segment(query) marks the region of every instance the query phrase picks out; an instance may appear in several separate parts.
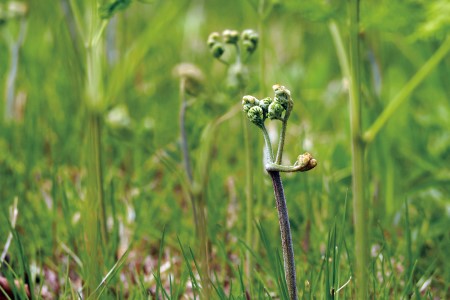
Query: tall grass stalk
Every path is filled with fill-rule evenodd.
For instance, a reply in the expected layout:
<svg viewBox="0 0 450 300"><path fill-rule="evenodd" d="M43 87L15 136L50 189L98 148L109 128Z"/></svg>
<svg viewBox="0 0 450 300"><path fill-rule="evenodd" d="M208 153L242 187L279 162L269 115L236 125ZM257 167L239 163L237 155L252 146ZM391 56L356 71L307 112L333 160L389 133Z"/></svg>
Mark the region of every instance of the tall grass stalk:
<svg viewBox="0 0 450 300"><path fill-rule="evenodd" d="M101 63L103 58L102 47L100 41L100 37L104 27L104 21L100 21L97 5L90 5L88 14L90 18L86 51L86 62L87 70L85 86L86 90L86 98L88 125L88 134L86 144L87 182L86 216L85 231L87 236L86 243L86 249L87 253L85 266L87 270L86 284L88 295L95 291L102 278L102 273L103 269L99 266L105 265L104 250L98 245L105 245L107 237L106 224L106 215L105 202L103 188L101 127L102 121L102 116L101 112L104 100L104 89ZM101 22L102 26L98 27Z"/></svg>
<svg viewBox="0 0 450 300"><path fill-rule="evenodd" d="M364 187L365 189L364 156L364 150L365 146L362 137L361 110L361 101L360 60L359 37L359 24L360 0L351 0L349 4L350 28L349 27L350 46L349 50L350 62L350 98L349 96L350 116L351 145L352 153L352 180L353 206L355 237L356 271L356 279L357 299L367 299L368 295L368 287L369 281L367 268L369 260L369 232L368 203L365 198Z"/></svg>
<svg viewBox="0 0 450 300"><path fill-rule="evenodd" d="M253 161L253 157L251 149L251 142L253 139L250 134L249 125L244 114L243 117L243 130L244 142L246 166L246 212L246 243L251 249L253 246L253 222L255 217L254 206L254 197L253 174L253 170L254 166ZM247 279L251 278L252 266L252 256L249 250L246 250L245 272Z"/></svg>
<svg viewBox="0 0 450 300"><path fill-rule="evenodd" d="M354 217L357 263L356 271L358 296L359 298L367 296L368 286L368 275L364 268L368 263L368 253L369 249L368 240L369 224L364 220L368 220L368 203L364 199L364 193L365 179L362 175L364 174L364 151L366 144L371 143L382 128L395 113L402 104L407 101L414 90L429 74L447 54L450 50L450 39L448 36L439 48L395 96L371 126L363 133L361 127L360 87L359 70L359 11L359 1L351 1L349 6L350 20L350 58L348 61L344 45L336 24L333 20L329 26L330 31L334 41L338 58L344 77L350 78L350 108L352 143L353 189Z"/></svg>
<svg viewBox="0 0 450 300"><path fill-rule="evenodd" d="M186 80L188 80L184 77L180 79L180 112L179 117L181 141L181 148L183 157L183 161L186 174L189 181L192 185L193 179L191 164L189 154L188 143L185 123L187 106L186 93ZM195 207L194 209L194 215L195 213Z"/></svg>
<svg viewBox="0 0 450 300"><path fill-rule="evenodd" d="M101 140L100 115L89 114L88 119L88 128L86 144L87 189L87 196L85 202L85 207L83 213L84 220L85 244L85 249L83 266L86 268L84 276L86 283L87 290L86 291L87 295L94 291L102 278L102 267L105 263L103 253L100 245L104 245L106 241L106 235L105 208L103 188L103 179L101 167Z"/></svg>
<svg viewBox="0 0 450 300"><path fill-rule="evenodd" d="M89 297L96 289L102 280L102 274L105 263L105 249L100 246L105 246L107 241L106 210L103 187L102 160L102 112L105 106L102 66L103 57L101 37L108 21L100 19L98 1L86 1L83 11L81 4L71 0L71 8L81 37L85 45L86 68L84 81L85 87L86 126L86 143L84 155L87 173L87 194L82 215L84 219L84 253L81 255L83 259L83 271L85 283L85 296Z"/></svg>
<svg viewBox="0 0 450 300"><path fill-rule="evenodd" d="M207 42L214 57L223 63L229 66L228 73L229 86L233 88L239 88L241 94L244 94L247 82L246 73L246 69L243 63L243 49L249 55L255 51L259 40L259 35L251 29L244 30L240 35L239 31L226 29L220 34L216 32L211 33ZM254 243L253 226L253 222L255 217L254 200L255 202L253 175L254 163L254 156L250 146L253 142L253 138L250 134L249 126L245 119L245 115L243 115L243 131L245 158L245 170L246 186L245 190L246 206L246 224L245 241L248 247L252 248ZM222 59L222 55L226 50L225 44L234 46L235 50L235 62L231 65L226 61ZM249 279L252 268L252 255L246 248L245 255L245 273Z"/></svg>

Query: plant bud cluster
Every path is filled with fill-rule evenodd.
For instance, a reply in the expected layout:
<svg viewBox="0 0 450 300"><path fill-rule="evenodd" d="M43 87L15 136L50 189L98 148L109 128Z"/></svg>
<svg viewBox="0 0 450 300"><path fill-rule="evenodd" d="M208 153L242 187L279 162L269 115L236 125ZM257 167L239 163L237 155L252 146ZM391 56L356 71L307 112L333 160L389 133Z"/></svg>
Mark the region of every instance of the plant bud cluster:
<svg viewBox="0 0 450 300"><path fill-rule="evenodd" d="M264 122L267 118L274 120L274 119L284 121L285 115L286 117L286 112L292 110L293 102L291 98L290 91L283 86L279 85L274 85L273 89L275 93L275 97L273 99L269 97L259 100L255 97L250 95L244 96L242 100L243 110L247 115L250 121L259 126L263 126Z"/></svg>
<svg viewBox="0 0 450 300"><path fill-rule="evenodd" d="M259 36L255 31L251 29L247 29L240 33L235 30L226 29L222 33L214 32L210 34L207 40L207 44L213 56L218 59L224 54L225 50L225 44L237 45L241 39L243 48L247 51L248 54L252 54L256 49L258 44Z"/></svg>

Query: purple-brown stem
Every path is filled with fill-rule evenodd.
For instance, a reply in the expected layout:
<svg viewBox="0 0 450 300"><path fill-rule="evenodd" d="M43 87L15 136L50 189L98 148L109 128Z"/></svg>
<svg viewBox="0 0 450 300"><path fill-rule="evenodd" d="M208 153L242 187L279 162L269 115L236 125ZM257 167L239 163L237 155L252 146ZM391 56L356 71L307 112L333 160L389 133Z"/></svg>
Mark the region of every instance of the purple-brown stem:
<svg viewBox="0 0 450 300"><path fill-rule="evenodd" d="M268 172L272 179L279 219L280 231L281 235L283 256L284 264L285 276L287 284L289 295L290 300L297 300L296 274L295 267L294 254L288 214L284 191L279 171L270 171Z"/></svg>

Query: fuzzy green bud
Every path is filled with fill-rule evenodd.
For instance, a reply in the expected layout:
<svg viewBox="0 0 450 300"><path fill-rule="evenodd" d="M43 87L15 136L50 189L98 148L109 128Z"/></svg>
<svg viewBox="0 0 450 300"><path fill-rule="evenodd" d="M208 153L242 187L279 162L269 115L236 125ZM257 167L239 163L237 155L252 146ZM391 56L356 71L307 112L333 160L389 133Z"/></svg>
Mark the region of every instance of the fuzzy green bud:
<svg viewBox="0 0 450 300"><path fill-rule="evenodd" d="M272 86L274 92L277 97L280 97L286 99L286 100L290 98L291 96L291 94L289 90L283 86L278 84L276 84Z"/></svg>
<svg viewBox="0 0 450 300"><path fill-rule="evenodd" d="M250 40L250 38L256 34L257 36L257 33L252 29L247 29L241 32L243 33L241 35L243 40Z"/></svg>
<svg viewBox="0 0 450 300"><path fill-rule="evenodd" d="M259 39L259 35L253 30L251 29L247 29L242 32L242 35L243 45L247 52L251 53L255 51L257 47Z"/></svg>
<svg viewBox="0 0 450 300"><path fill-rule="evenodd" d="M275 102L275 101L271 103L268 108L268 112L267 116L272 120L276 119L281 120L282 120L282 116L284 111L285 111L284 107L278 102Z"/></svg>
<svg viewBox="0 0 450 300"><path fill-rule="evenodd" d="M253 32L249 35L249 39L255 46L256 47L257 45L259 40L259 36L258 33L254 32Z"/></svg>
<svg viewBox="0 0 450 300"><path fill-rule="evenodd" d="M262 99L259 101L259 105L263 110L265 115L267 116L270 104L274 101L269 97L266 98Z"/></svg>
<svg viewBox="0 0 450 300"><path fill-rule="evenodd" d="M216 43L212 46L211 51L212 55L216 58L220 58L223 54L225 50L222 44L220 43Z"/></svg>
<svg viewBox="0 0 450 300"><path fill-rule="evenodd" d="M211 48L215 45L215 44L220 43L220 34L217 32L213 32L208 36L207 43L208 47Z"/></svg>
<svg viewBox="0 0 450 300"><path fill-rule="evenodd" d="M239 32L235 30L233 30L225 29L222 34L223 40L225 43L232 44L236 44L239 40Z"/></svg>
<svg viewBox="0 0 450 300"><path fill-rule="evenodd" d="M254 106L250 108L247 113L247 116L251 122L260 127L264 126L264 120L265 120L263 111L261 107L257 106Z"/></svg>
<svg viewBox="0 0 450 300"><path fill-rule="evenodd" d="M259 100L253 96L249 95L245 95L242 100L243 110L246 114L249 110L249 109L255 106L258 106L259 104Z"/></svg>
<svg viewBox="0 0 450 300"><path fill-rule="evenodd" d="M251 42L247 40L244 40L242 44L243 44L244 49L249 53L253 53L256 49L256 46Z"/></svg>
<svg viewBox="0 0 450 300"><path fill-rule="evenodd" d="M291 100L291 95L290 91L283 86L277 84L272 87L275 94L274 102L278 102L282 105L284 109L289 110L287 109L292 109L293 103L292 98Z"/></svg>

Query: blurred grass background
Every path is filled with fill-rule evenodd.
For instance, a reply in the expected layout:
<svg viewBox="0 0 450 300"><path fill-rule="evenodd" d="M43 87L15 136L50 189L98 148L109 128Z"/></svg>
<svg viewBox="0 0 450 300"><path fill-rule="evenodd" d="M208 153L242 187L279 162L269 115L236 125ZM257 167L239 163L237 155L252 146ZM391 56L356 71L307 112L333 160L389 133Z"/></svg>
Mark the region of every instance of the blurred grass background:
<svg viewBox="0 0 450 300"><path fill-rule="evenodd" d="M121 276L117 275L105 295L137 297L157 288L157 280L150 278L158 267L145 261L162 257L175 281L186 281L188 274L177 238L185 245L196 245L190 204L184 196L176 169L182 168L178 122L179 100L178 82L172 71L180 62L192 62L202 70L206 78L203 91L188 108L186 122L194 164L198 164L202 131L208 123L226 113L242 96L226 88L227 69L210 55L206 43L209 32L227 29L265 28L261 34L264 41L248 62L250 80L246 93L262 98L274 83L283 84L292 91L295 105L288 131L285 160L292 163L302 151L312 152L320 164L313 172L283 176L293 232L300 294L305 298L330 296L327 288L335 274L334 289L341 287L352 275L353 241L351 198L351 161L347 80L342 75L329 27L333 20L347 42L347 13L344 1L266 1L266 19L257 12L258 1L177 0L173 1L132 2L129 8L113 17L105 31L103 69L107 104L102 131L104 186L112 253L101 268L104 276L129 245L130 250ZM59 288L49 288L52 296L69 296L74 289L64 279L79 280L83 273L73 257L80 256L83 226L79 220L86 194L86 174L83 148L87 123L83 83L85 68L84 44L77 33L67 0L55 2L25 2L28 12L25 17L12 19L0 24L0 77L2 96L7 94L7 79L11 66L11 45L20 33L20 22L27 23L20 51L14 97L16 109L13 116L7 114L6 95L0 109L0 237L2 246L10 231L8 210L18 197L18 216L16 229L29 264L41 270L41 285L48 286L50 270L58 277ZM450 58L448 54L397 111L366 151L367 200L371 203L370 217L372 254L371 293L380 299L404 296L448 298L449 293L450 211ZM363 128L368 128L388 103L443 42L450 28L450 6L447 1L420 1L361 1L363 109ZM240 114L220 126L212 162L207 194L208 234L214 255L212 262L218 275L217 285L228 290L232 279L232 296L241 297L238 265L244 265L245 207L244 161ZM260 238L254 254L259 270L244 280L256 300L275 291L276 271L266 266L277 256L278 234L277 214L269 180L257 160L254 171L260 203L254 226L260 223L272 248L267 249ZM9 248L10 263L20 279L21 258L16 241ZM328 267L334 234L340 242L340 264ZM353 295L354 281L339 292L344 299ZM261 82L259 56L264 53L265 73ZM163 163L162 154L176 163L173 171ZM165 227L164 253L158 251ZM1 1L3 12L11 1ZM258 136L257 128L251 128L251 135Z"/></svg>

